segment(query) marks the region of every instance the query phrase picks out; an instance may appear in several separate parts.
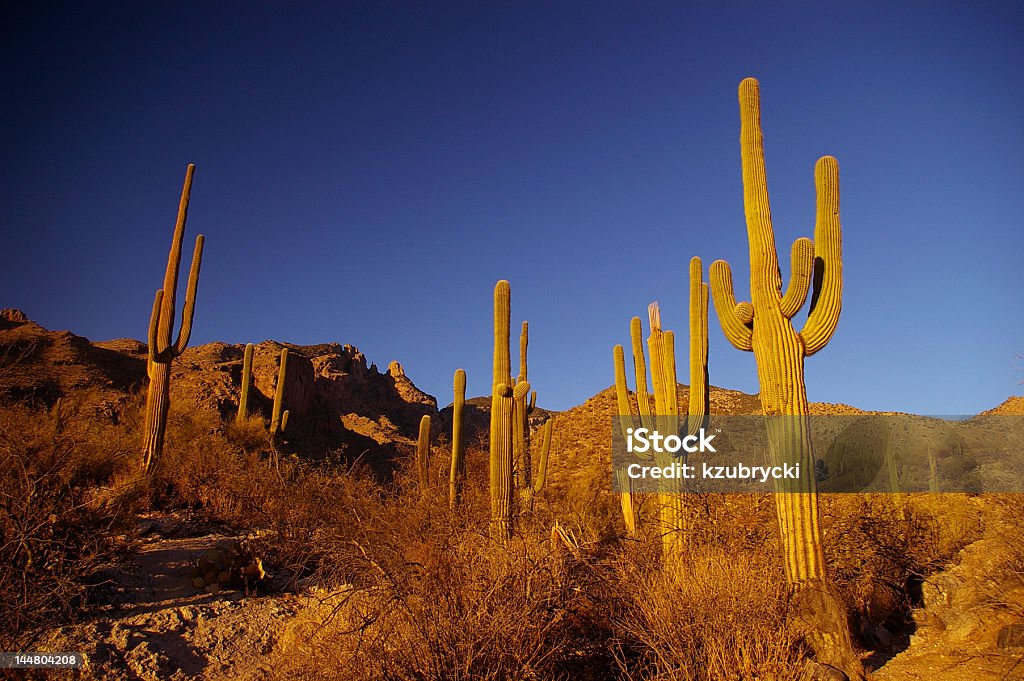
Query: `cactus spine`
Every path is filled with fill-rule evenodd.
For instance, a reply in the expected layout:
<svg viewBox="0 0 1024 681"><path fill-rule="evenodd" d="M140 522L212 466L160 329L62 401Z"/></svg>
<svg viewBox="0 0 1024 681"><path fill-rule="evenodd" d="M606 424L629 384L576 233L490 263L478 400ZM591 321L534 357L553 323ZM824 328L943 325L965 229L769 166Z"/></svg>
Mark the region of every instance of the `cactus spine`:
<svg viewBox="0 0 1024 681"><path fill-rule="evenodd" d="M428 415L423 415L420 422L416 454L417 470L420 489L423 496L426 496L429 485L429 463L430 441L431 417Z"/></svg>
<svg viewBox="0 0 1024 681"><path fill-rule="evenodd" d="M814 471L807 418L808 408L803 369L804 358L821 350L829 341L838 323L842 290L838 179L838 163L827 155L816 163L817 216L813 243L804 237L794 242L791 253L792 272L787 291L783 295L770 212L765 171L758 82L750 77L739 85L744 203L749 242L752 303L736 303L729 264L720 260L711 265L711 285L716 311L727 339L737 348L755 353L763 414L788 419L768 419L770 451L776 462L799 463L804 472ZM814 475L808 473L776 495L777 513L782 540L787 580L802 599L800 613L809 626L810 642L820 660L838 668L853 678L863 678L862 666L854 653L843 606L827 586ZM813 278L814 287L808 319L799 334L790 321L805 301Z"/></svg>
<svg viewBox="0 0 1024 681"><path fill-rule="evenodd" d="M454 375L454 391L452 437L452 450L449 491L449 503L451 510L456 507L462 497L462 488L465 478L465 449L463 429L463 413L465 401L466 381L466 372L462 369L457 369Z"/></svg>
<svg viewBox="0 0 1024 681"><path fill-rule="evenodd" d="M241 388L238 411L236 419L238 423L244 422L248 415L248 401L252 375L252 363L254 348L253 344L250 343L245 346L241 382Z"/></svg>
<svg viewBox="0 0 1024 681"><path fill-rule="evenodd" d="M170 399L170 370L172 360L183 352L188 344L191 330L204 241L203 235L197 235L177 339L173 343L171 337L175 313L175 299L181 256L181 251L195 165L188 164L162 288L156 292L151 314L148 335L149 344L147 370L149 381L147 396L142 464L145 472L151 472L162 452Z"/></svg>
<svg viewBox="0 0 1024 681"><path fill-rule="evenodd" d="M276 436L284 432L287 425L289 411L283 410L285 387L287 376L287 371L288 357L289 353L288 348L282 348L280 355L279 366L279 371L275 391L270 428L270 432L271 436Z"/></svg>
<svg viewBox="0 0 1024 681"><path fill-rule="evenodd" d="M494 292L494 343L492 389L492 405L490 417L490 486L492 525L492 534L503 540L511 538L514 527L514 479L513 475L514 457L513 431L514 405L509 349L510 325L510 286L508 281L502 280L496 284Z"/></svg>

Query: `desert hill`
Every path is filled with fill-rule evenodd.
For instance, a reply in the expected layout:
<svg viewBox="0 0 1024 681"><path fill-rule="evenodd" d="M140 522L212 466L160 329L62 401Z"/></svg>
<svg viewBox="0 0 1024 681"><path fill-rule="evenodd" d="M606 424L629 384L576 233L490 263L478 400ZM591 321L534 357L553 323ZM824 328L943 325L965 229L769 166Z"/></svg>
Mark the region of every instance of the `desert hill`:
<svg viewBox="0 0 1024 681"><path fill-rule="evenodd" d="M315 457L327 451L351 450L354 456L370 451L370 460L392 456L395 444L410 444L415 440L421 415L438 415L436 400L417 388L396 361L382 374L355 346L335 343L304 346L267 340L255 346L249 411L269 419L278 375L281 348L289 349L284 407L291 411L286 443L294 449ZM146 390L147 345L129 338L96 343L67 331L48 331L17 310L0 310L0 401L19 402L49 408L60 398L82 391L95 392L94 409L115 425L132 403L132 395ZM244 346L216 342L188 348L172 365L172 403L185 403L228 419L238 412Z"/></svg>

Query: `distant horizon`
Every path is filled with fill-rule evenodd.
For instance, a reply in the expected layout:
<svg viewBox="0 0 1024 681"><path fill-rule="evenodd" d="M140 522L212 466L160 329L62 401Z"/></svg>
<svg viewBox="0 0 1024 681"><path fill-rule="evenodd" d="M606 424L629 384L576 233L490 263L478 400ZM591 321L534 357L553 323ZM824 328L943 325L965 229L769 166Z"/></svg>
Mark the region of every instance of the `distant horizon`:
<svg viewBox="0 0 1024 681"><path fill-rule="evenodd" d="M773 5L679 3L485 6L455 2L423 5L170 5L8 6L3 9L3 70L12 104L0 112L5 137L0 214L7 257L0 276L1 304L19 308L46 328L66 328L89 339L145 336L154 291L160 286L186 163L197 163L185 241L186 261L197 233L207 237L191 344L273 338L302 345L333 341L355 345L379 367L398 359L417 386L444 402L456 367L467 370L470 395L489 392L493 283L511 281L513 329L530 320L530 377L540 405L563 411L612 384L612 345L629 342L629 320L658 299L666 328L676 330L680 383L686 377L687 263L691 256L731 262L739 298L749 298L736 88L747 75L760 79L769 194L782 276L788 277L790 243L814 230L813 163L827 153L839 159L844 281L843 311L831 342L805 363L808 399L884 412L976 414L1021 393L1024 317L1020 313L1024 156L1023 4ZM752 395L758 390L755 360L728 345L712 308L709 315L710 381Z"/></svg>

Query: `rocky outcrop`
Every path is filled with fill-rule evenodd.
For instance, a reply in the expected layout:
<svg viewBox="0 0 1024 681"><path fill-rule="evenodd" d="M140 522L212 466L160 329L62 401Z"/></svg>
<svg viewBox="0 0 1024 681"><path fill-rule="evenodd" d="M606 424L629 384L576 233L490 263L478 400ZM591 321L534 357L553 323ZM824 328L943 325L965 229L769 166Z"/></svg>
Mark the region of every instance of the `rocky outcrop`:
<svg viewBox="0 0 1024 681"><path fill-rule="evenodd" d="M269 419L279 372L281 348L289 348L284 403L290 414L284 445L315 456L330 451L353 449L356 455L368 452L391 456L395 444L413 444L422 415L438 415L436 399L417 388L398 362L392 362L383 374L354 346L335 343L304 346L267 340L255 346L249 412ZM125 339L94 343L68 332L52 332L38 326L18 310L1 310L0 315L0 400L28 402L50 407L59 397L84 389L100 391L123 408L133 390L145 389L147 346L137 340ZM244 346L217 342L186 349L172 365L172 401L216 412L225 420L235 417L240 393Z"/></svg>

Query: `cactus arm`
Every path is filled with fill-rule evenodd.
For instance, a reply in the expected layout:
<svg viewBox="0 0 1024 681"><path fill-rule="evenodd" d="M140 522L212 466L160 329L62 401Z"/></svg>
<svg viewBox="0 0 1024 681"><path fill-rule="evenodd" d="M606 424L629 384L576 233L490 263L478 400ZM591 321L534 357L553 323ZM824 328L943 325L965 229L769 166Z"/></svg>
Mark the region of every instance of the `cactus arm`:
<svg viewBox="0 0 1024 681"><path fill-rule="evenodd" d="M152 364L156 363L163 352L158 346L158 328L163 296L163 290L157 290L154 299L148 331L148 358L147 369L151 378L151 368Z"/></svg>
<svg viewBox="0 0 1024 681"><path fill-rule="evenodd" d="M782 281L775 247L765 169L763 138L760 117L759 86L755 79L747 78L742 81L738 91L741 113L741 156L745 213L748 230L751 273L751 290L752 302L755 310L777 306L781 297Z"/></svg>
<svg viewBox="0 0 1024 681"><path fill-rule="evenodd" d="M731 270L727 262L723 260L717 260L710 266L710 274L711 292L715 309L723 331L727 339L738 349L745 351L752 351L753 347L752 342L753 333L749 325L752 316L749 304L745 303L737 304L734 296Z"/></svg>
<svg viewBox="0 0 1024 681"><path fill-rule="evenodd" d="M168 258L163 285L164 297L158 332L158 337L163 345L170 346L174 317L175 298L184 232L186 222L195 167L194 164L188 164L178 210L174 232Z"/></svg>
<svg viewBox="0 0 1024 681"><path fill-rule="evenodd" d="M708 360L708 285L703 282L702 263L699 257L693 257L690 262L689 278L690 290L689 312L690 320L689 362L690 380L688 408L688 434L695 434L704 423L705 418L709 413L709 398L707 364Z"/></svg>
<svg viewBox="0 0 1024 681"><path fill-rule="evenodd" d="M647 372L642 337L642 324L639 317L632 317L630 326L637 401L639 415L642 427L649 429L653 428L650 407L650 399L647 384Z"/></svg>
<svg viewBox="0 0 1024 681"><path fill-rule="evenodd" d="M677 417L679 412L678 406L677 387L678 383L675 356L675 337L673 331L665 331L663 337L663 358L662 362L663 378L663 388L665 392L665 403L668 416Z"/></svg>
<svg viewBox="0 0 1024 681"><path fill-rule="evenodd" d="M806 349L806 355L810 356L825 346L831 338L837 326L841 310L842 292L841 231L839 215L839 184L838 163L834 157L824 156L815 165L815 180L817 195L817 204L814 243L815 250L813 292L808 319L800 333Z"/></svg>
<svg viewBox="0 0 1024 681"><path fill-rule="evenodd" d="M791 277L785 293L780 304L781 313L785 318L790 319L800 310L806 300L810 287L814 264L814 246L808 238L799 238L793 244L791 254Z"/></svg>
<svg viewBox="0 0 1024 681"><path fill-rule="evenodd" d="M527 408L527 414L531 413L536 409L537 392L535 391L531 391L529 400Z"/></svg>
<svg viewBox="0 0 1024 681"><path fill-rule="evenodd" d="M187 347L190 337L194 313L195 302L201 264L204 241L203 235L197 235L187 287L186 295L177 340L174 347L174 356L179 356Z"/></svg>
<svg viewBox="0 0 1024 681"><path fill-rule="evenodd" d="M549 457L549 453L551 445L553 419L549 419L544 423L543 434L543 440L540 458L538 465L537 476L533 485L533 493L536 494L542 490L545 484Z"/></svg>
<svg viewBox="0 0 1024 681"><path fill-rule="evenodd" d="M528 321L523 321L521 329L520 342L520 356L519 373L517 381L521 382L526 381L528 376L527 371L528 328Z"/></svg>
<svg viewBox="0 0 1024 681"><path fill-rule="evenodd" d="M279 429L280 433L286 432L290 414L290 410L284 410L281 416L281 420Z"/></svg>
<svg viewBox="0 0 1024 681"><path fill-rule="evenodd" d="M624 348L620 345L615 345L613 349L613 357L618 417L624 440L627 436L626 428L634 427L633 415L626 380L625 371Z"/></svg>

